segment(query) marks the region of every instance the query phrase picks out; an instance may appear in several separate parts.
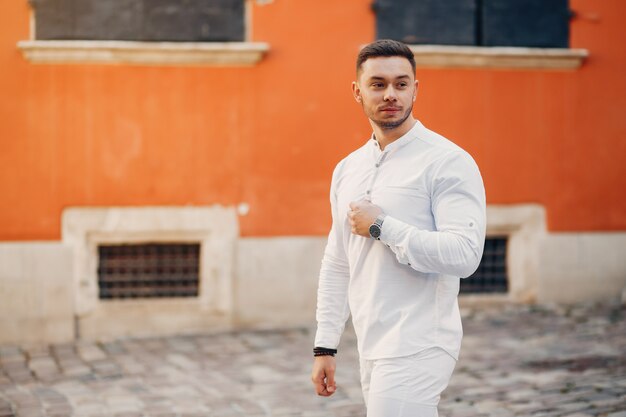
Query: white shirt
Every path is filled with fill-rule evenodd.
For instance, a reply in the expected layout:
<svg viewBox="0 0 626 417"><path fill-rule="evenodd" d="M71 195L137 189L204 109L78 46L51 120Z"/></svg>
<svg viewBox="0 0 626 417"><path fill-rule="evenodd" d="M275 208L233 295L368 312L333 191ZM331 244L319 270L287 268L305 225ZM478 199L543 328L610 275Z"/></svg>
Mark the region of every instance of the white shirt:
<svg viewBox="0 0 626 417"><path fill-rule="evenodd" d="M485 191L478 167L468 153L447 139L427 129L418 121L410 131L381 150L374 137L339 163L334 171L331 186L332 225L320 270L316 316L318 324L314 346L336 348L351 312L361 358L369 360L410 355L429 347L439 346L458 360L462 335L462 326L457 300L460 278L470 276L479 265L484 245L486 221ZM350 202L368 198L386 214L379 241L352 234L347 215Z"/></svg>

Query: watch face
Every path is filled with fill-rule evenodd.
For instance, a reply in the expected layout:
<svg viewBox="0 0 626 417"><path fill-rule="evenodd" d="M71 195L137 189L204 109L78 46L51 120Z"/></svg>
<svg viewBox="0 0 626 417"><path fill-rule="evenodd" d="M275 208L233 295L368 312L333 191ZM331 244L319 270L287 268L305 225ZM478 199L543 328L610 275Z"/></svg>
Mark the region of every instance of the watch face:
<svg viewBox="0 0 626 417"><path fill-rule="evenodd" d="M380 235L381 234L381 230L380 226L376 224L372 224L369 229L370 236L377 239Z"/></svg>

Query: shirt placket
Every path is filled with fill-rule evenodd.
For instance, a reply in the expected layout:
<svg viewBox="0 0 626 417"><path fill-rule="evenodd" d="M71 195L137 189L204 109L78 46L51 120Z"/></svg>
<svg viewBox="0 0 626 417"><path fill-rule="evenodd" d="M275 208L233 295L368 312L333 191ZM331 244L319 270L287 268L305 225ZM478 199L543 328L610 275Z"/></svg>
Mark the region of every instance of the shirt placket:
<svg viewBox="0 0 626 417"><path fill-rule="evenodd" d="M380 172L380 168L386 158L388 154L387 149L378 155L375 161L373 170L373 174L370 179L367 186L366 193L366 198L371 201L372 192L379 173Z"/></svg>

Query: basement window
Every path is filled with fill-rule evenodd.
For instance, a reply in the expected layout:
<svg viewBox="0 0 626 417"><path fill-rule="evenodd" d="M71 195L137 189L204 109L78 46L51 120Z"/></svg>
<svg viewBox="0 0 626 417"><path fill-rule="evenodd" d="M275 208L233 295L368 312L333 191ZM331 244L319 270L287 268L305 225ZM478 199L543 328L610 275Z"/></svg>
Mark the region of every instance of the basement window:
<svg viewBox="0 0 626 417"><path fill-rule="evenodd" d="M101 245L97 249L99 256L98 265L99 299L159 298L168 297L197 297L199 292L200 243L148 243L144 244Z"/></svg>
<svg viewBox="0 0 626 417"><path fill-rule="evenodd" d="M461 280L460 289L461 294L508 293L508 281L506 260L507 244L507 237L491 237L486 239L483 255L479 266L475 273L469 277Z"/></svg>

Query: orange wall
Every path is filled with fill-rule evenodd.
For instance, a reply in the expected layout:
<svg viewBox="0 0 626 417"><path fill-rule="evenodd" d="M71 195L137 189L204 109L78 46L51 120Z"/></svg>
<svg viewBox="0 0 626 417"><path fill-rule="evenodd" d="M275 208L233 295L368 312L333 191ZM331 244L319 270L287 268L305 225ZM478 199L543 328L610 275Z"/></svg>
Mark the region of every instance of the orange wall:
<svg viewBox="0 0 626 417"><path fill-rule="evenodd" d="M100 206L250 204L249 214L240 218L242 236L326 234L329 224L328 189L331 172L337 161L369 137L369 126L349 94L358 46L374 39L374 19L367 0L321 1L314 2L279 0L263 5L253 4L252 40L269 42L271 51L261 63L251 68L161 67L97 65L34 65L26 62L16 47L17 41L29 38L29 9L26 0L14 0L0 5L0 240L59 239L61 211L67 206ZM420 88L415 114L429 127L449 137L475 155L484 177L490 204L534 202L547 206L549 228L554 231L626 230L626 164L626 50L621 43L626 37L626 3L622 0L572 0L572 8L584 16L573 21L571 46L589 49L591 56L582 69L571 71L533 71L417 69Z"/></svg>

